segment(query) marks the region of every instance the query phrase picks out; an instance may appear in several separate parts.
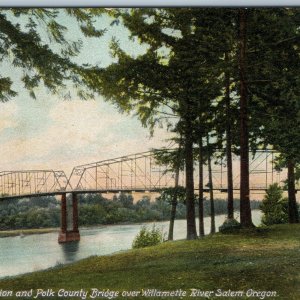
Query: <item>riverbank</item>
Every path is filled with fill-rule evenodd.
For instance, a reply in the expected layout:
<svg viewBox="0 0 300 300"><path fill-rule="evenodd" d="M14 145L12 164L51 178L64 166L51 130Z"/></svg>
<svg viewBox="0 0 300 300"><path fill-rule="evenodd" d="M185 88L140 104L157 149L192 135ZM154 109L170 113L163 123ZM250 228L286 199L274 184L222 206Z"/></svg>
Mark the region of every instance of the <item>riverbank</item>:
<svg viewBox="0 0 300 300"><path fill-rule="evenodd" d="M236 296L229 297L230 293L239 293L239 299L299 299L300 285L300 224L294 225L279 225L264 229L225 235L217 234L193 241L181 241L167 242L158 246L134 250L129 250L123 253L98 257L91 257L70 265L56 267L48 270L0 280L0 291L31 291L34 297L39 289L52 289L55 296L50 299L59 299L57 292L63 293L69 291L88 292L88 299L96 290L104 292L119 292L117 299L131 299L129 296L122 297L124 291L136 291L137 296L132 299L143 299L141 290L150 289L148 299L160 299L159 295L163 291L180 291L185 292L189 299L193 288L195 293L200 293L193 299L205 299L204 291L211 291L211 299L236 299ZM78 299L82 298L70 296L59 298Z"/></svg>
<svg viewBox="0 0 300 300"><path fill-rule="evenodd" d="M59 230L59 228L40 228L38 229L22 229L14 230L0 231L0 238L6 237L21 236L36 234L43 234L47 233L58 232Z"/></svg>

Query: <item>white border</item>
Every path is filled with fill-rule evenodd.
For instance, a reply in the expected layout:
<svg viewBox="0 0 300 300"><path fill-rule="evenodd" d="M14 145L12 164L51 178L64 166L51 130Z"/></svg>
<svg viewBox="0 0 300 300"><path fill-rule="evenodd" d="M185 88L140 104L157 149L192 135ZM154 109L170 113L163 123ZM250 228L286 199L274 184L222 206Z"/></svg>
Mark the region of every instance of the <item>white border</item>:
<svg viewBox="0 0 300 300"><path fill-rule="evenodd" d="M263 7L282 6L287 7L300 5L299 0L265 0L261 1L257 0L0 0L0 7L141 7L145 6L158 7L178 7L182 6L186 7L191 6L202 6L211 7L215 6L220 7L232 6L239 7L247 7L252 6Z"/></svg>

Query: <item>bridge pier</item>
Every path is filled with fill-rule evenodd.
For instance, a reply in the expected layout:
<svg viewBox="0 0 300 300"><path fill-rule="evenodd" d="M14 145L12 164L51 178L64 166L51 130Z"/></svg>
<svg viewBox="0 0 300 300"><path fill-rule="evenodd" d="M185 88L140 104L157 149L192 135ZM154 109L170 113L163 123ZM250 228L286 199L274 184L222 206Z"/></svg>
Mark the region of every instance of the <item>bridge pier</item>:
<svg viewBox="0 0 300 300"><path fill-rule="evenodd" d="M75 241L79 241L80 239L80 235L78 227L78 207L77 194L73 193L72 194L72 220L73 226L72 230L68 230L67 221L67 208L66 193L62 194L61 203L61 228L59 233L58 240L59 243L63 243Z"/></svg>

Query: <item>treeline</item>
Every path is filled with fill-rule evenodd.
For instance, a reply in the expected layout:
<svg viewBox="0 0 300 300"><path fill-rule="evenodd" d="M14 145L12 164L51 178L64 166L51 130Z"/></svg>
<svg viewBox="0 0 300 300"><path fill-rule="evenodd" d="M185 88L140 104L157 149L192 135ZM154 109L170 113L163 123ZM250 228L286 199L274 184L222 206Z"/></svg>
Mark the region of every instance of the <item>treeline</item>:
<svg viewBox="0 0 300 300"><path fill-rule="evenodd" d="M0 230L6 230L34 228L40 228L55 227L59 226L60 222L60 204L55 197L49 196L47 197L41 197L18 199L8 200L4 200L0 202Z"/></svg>
<svg viewBox="0 0 300 300"><path fill-rule="evenodd" d="M149 197L145 196L134 204L132 195L122 193L117 196L114 196L112 200L106 199L100 194L93 194L81 195L78 197L79 217L79 225L82 226L123 223L133 223L140 222L169 220L170 216L170 204L158 198L154 201L150 201ZM0 203L0 230L6 230L32 228L39 228L60 227L60 202L55 197L49 196L47 197L39 197L14 200L5 200ZM226 201L219 199L215 199L215 214L225 214L227 209L227 205ZM176 215L177 220L186 218L186 208L184 203L178 203ZM210 208L209 201L204 201L204 212L205 216L210 216ZM256 201L252 201L252 209L258 209L260 202ZM239 200L234 200L234 206L237 211L239 208ZM69 210L71 213L71 206Z"/></svg>

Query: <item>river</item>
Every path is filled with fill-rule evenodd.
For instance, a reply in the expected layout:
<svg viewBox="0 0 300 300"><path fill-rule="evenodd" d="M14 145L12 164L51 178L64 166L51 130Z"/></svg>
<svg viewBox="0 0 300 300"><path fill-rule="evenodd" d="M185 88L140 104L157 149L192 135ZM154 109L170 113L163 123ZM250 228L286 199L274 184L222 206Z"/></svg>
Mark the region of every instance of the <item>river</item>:
<svg viewBox="0 0 300 300"><path fill-rule="evenodd" d="M61 264L68 264L93 255L105 255L124 250L130 249L134 238L137 234L143 224L117 225L111 225L80 229L81 239L79 243L57 244L58 233L37 234L20 237L10 237L0 238L0 278L46 269ZM174 230L174 239L184 239L186 236L186 220L176 220ZM260 225L261 212L257 210L252 212L253 224ZM168 228L168 221L154 223L161 228L167 236ZM216 217L216 229L225 221L225 215L220 215ZM206 217L204 221L206 235L210 230L210 218ZM151 226L151 222L146 224Z"/></svg>

